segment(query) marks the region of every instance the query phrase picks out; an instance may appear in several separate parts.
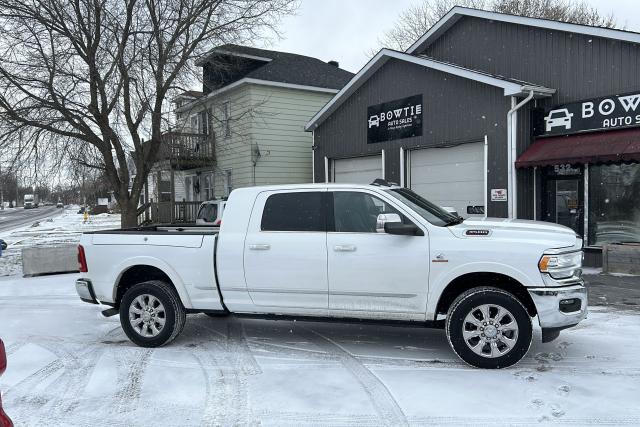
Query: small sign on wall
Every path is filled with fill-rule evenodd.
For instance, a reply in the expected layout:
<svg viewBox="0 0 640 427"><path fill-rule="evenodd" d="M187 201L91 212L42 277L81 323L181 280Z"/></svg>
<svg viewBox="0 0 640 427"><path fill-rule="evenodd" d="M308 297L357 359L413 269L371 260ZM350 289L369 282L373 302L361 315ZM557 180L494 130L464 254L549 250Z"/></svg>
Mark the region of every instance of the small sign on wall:
<svg viewBox="0 0 640 427"><path fill-rule="evenodd" d="M491 189L491 200L492 202L501 201L507 201L507 189Z"/></svg>

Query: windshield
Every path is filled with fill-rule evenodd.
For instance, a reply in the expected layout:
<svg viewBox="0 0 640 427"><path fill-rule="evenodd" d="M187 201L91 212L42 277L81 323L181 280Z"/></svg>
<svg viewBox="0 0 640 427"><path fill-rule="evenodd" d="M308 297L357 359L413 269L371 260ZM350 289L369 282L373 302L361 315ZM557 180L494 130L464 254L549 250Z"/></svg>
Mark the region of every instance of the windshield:
<svg viewBox="0 0 640 427"><path fill-rule="evenodd" d="M441 207L430 202L411 190L404 188L396 188L386 191L391 195L402 202L406 204L430 223L437 226L446 226L461 222L459 216L457 216L446 211Z"/></svg>

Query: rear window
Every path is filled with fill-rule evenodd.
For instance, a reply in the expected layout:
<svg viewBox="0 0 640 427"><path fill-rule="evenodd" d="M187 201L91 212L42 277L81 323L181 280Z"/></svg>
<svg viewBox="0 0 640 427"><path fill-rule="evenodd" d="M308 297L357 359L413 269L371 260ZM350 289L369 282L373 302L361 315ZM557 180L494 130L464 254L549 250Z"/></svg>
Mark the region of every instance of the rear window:
<svg viewBox="0 0 640 427"><path fill-rule="evenodd" d="M214 222L217 218L218 207L217 204L204 204L200 209L197 216L198 219L201 219L207 222Z"/></svg>
<svg viewBox="0 0 640 427"><path fill-rule="evenodd" d="M295 192L293 193L282 193L269 196L265 204L260 228L264 231L326 231L325 217L324 212L324 192Z"/></svg>

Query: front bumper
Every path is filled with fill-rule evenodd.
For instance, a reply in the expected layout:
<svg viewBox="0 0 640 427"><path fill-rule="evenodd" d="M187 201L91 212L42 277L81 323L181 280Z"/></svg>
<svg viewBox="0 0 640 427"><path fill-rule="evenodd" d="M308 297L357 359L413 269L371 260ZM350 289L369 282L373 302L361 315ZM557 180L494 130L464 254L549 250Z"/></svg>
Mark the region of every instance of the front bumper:
<svg viewBox="0 0 640 427"><path fill-rule="evenodd" d="M76 291L82 301L89 303L95 304L99 304L97 300L90 280L86 279L77 279L76 282Z"/></svg>
<svg viewBox="0 0 640 427"><path fill-rule="evenodd" d="M561 330L575 325L587 317L587 289L582 280L570 285L555 287L532 288L528 290L537 310L539 323L544 332L546 330Z"/></svg>

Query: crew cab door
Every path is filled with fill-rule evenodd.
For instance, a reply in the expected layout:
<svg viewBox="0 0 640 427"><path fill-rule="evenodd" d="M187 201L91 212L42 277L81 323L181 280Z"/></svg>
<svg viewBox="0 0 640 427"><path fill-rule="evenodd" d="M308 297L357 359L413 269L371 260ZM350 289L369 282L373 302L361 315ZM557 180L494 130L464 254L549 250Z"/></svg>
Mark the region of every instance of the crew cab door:
<svg viewBox="0 0 640 427"><path fill-rule="evenodd" d="M257 197L249 223L244 250L244 265L246 285L254 305L287 308L278 312L326 315L328 307L327 253L326 242L326 190L289 190L264 192Z"/></svg>
<svg viewBox="0 0 640 427"><path fill-rule="evenodd" d="M379 213L397 213L403 218L403 222L412 222L405 214L391 203L372 193L362 191L329 191L329 208L333 215L330 219L327 237L329 284L329 309L331 315L349 317L412 320L424 320L428 290L429 258L429 244L426 230L423 236L392 235L382 232L376 232L376 221Z"/></svg>

